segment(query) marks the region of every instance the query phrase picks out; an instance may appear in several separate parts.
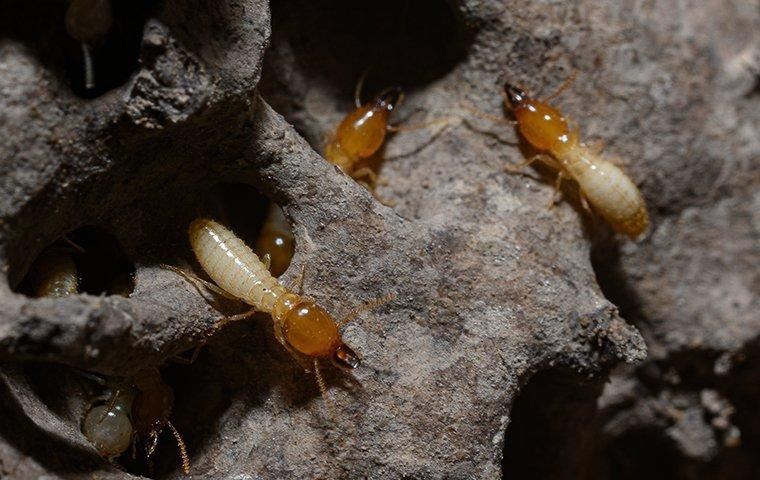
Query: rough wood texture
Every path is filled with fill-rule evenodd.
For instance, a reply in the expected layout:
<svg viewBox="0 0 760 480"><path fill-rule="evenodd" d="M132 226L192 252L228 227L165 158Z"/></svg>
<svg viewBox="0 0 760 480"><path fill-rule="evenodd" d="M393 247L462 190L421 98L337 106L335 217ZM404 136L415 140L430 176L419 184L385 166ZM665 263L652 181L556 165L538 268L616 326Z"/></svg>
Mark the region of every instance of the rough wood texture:
<svg viewBox="0 0 760 480"><path fill-rule="evenodd" d="M109 92L88 100L75 95L66 83L60 8L46 8L17 0L0 5L0 260L7 275L0 277L0 405L0 476L82 478L127 476L97 456L78 426L94 388L76 369L123 375L162 362L197 343L230 305L218 305L158 263L192 266L185 230L222 182L250 183L283 207L295 230L296 254L284 282L306 265L305 291L337 314L361 302L395 291L398 299L348 325L344 338L364 359L356 372L325 371L338 418L332 422L314 381L277 345L266 317L230 325L214 337L195 364L163 369L177 399L173 421L188 442L194 476L234 478L499 478L502 473L513 478L620 478L619 471L647 474L647 445L662 445L674 472L695 476L710 470L741 479L758 471L751 455L760 431L751 411L760 394L750 381L758 370L758 197L760 12L756 1L661 3L580 1L553 3L498 1L405 2L285 1L269 7L264 1L168 1L147 11L134 72ZM512 145L513 129L470 116L465 103L501 116L499 85L507 78L547 94L574 68L580 79L558 102L590 139L603 138L607 154L629 159L627 169L651 206L651 234L636 244L611 236L602 222L585 219L571 188L555 210L546 210L553 180L540 169L518 177L502 169L531 153ZM396 133L384 148L380 195L397 203L390 210L315 153L326 134L351 107L354 82L368 68L367 94L400 82L410 93L397 118L413 123L446 115L450 125ZM115 235L136 267L136 288L130 297L80 295L69 299L30 299L14 291L43 247L82 225L96 225ZM177 477L181 474L170 436L163 437L154 475ZM609 371L618 364L644 361L646 348L639 329L651 347L649 359L619 372L603 389ZM723 439L737 420L744 443L731 449ZM705 424L703 412L724 422Z"/></svg>

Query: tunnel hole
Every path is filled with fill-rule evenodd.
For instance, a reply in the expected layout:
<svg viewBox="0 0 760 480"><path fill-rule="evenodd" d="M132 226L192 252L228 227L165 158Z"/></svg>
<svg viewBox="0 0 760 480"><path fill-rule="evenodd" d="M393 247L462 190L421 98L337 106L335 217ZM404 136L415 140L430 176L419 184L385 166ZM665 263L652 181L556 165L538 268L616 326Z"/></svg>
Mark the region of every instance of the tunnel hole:
<svg viewBox="0 0 760 480"><path fill-rule="evenodd" d="M208 202L207 215L226 225L262 258L268 253L271 260L270 270L275 277L279 276L288 268L295 249L295 242L291 226L278 205L270 201L255 188L249 185L240 183L226 183L216 186L212 194L213 198Z"/></svg>
<svg viewBox="0 0 760 480"><path fill-rule="evenodd" d="M147 0L71 0L85 4L100 3L110 5L111 22L105 35L98 35L98 39L89 48L93 67L94 87L87 88L85 80L84 48L72 35L67 26L66 15L71 2L58 1L33 2L22 0L9 0L0 3L0 35L13 39L25 45L45 65L64 80L74 94L83 98L95 98L125 83L137 68L144 25L154 3ZM86 10L91 5L84 5Z"/></svg>
<svg viewBox="0 0 760 480"><path fill-rule="evenodd" d="M670 441L666 438L661 430L654 428L643 428L625 434L613 440L606 448L606 470L601 478L626 480L653 479L667 479L678 478L677 460L679 456Z"/></svg>
<svg viewBox="0 0 760 480"><path fill-rule="evenodd" d="M85 226L71 232L44 249L31 266L28 273L16 290L31 297L51 296L63 296L79 293L98 295L102 294L128 296L133 292L135 267L126 255L118 240L112 235L100 228L92 226ZM66 288L60 289L61 281ZM71 288L67 282L73 282Z"/></svg>
<svg viewBox="0 0 760 480"><path fill-rule="evenodd" d="M304 130L304 93L314 87L323 93L321 101L334 102L329 106L347 114L353 107L354 91L360 77L366 73L361 100L367 102L386 87L398 86L408 93L442 77L462 61L471 42L471 34L450 4L443 0L389 0L385 2L336 0L315 3L307 0L272 2L273 29L272 46L267 53L260 89L267 100L280 112L286 115L300 130ZM415 112L410 105L402 105L398 118L406 117ZM316 142L321 134L305 131L306 137ZM329 130L333 125L321 126Z"/></svg>
<svg viewBox="0 0 760 480"><path fill-rule="evenodd" d="M527 479L568 479L593 478L595 472L590 471L598 466L599 442L599 428L596 415L596 400L601 392L603 382L599 380L589 380L585 377L563 369L541 371L533 376L516 399L510 414L511 420L505 434L502 474L504 478Z"/></svg>
<svg viewBox="0 0 760 480"><path fill-rule="evenodd" d="M467 51L469 38L455 12L447 2L442 0L389 0L384 2L339 0L330 0L316 4L307 0L275 1L272 5L273 29L276 35L282 31L297 57L297 66L330 81L340 81L352 94L358 77L367 72L364 94L370 96L391 85L406 87L422 85L441 77L458 63Z"/></svg>
<svg viewBox="0 0 760 480"><path fill-rule="evenodd" d="M627 321L635 325L645 320L645 316L641 309L641 300L639 295L635 290L621 264L622 258L620 250L620 245L608 231L593 241L591 249L590 260L600 289L606 298L618 308L621 316ZM591 225L592 230L597 226Z"/></svg>

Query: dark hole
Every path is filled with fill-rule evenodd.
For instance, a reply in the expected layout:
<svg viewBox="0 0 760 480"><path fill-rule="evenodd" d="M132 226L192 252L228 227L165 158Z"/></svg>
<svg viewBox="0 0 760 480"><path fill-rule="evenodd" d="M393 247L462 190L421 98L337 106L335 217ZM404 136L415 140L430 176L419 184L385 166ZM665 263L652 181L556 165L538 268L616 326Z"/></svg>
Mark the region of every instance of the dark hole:
<svg viewBox="0 0 760 480"><path fill-rule="evenodd" d="M65 17L69 2L54 0L43 1L7 0L0 3L0 35L21 42L33 52L41 62L65 80L76 95L86 98L94 98L125 83L137 68L143 28L152 4L149 0L111 0L113 21L108 33L93 49L93 60L95 87L91 89L85 88L83 53L81 45L66 32Z"/></svg>
<svg viewBox="0 0 760 480"><path fill-rule="evenodd" d="M638 294L632 286L621 265L621 256L619 243L609 237L605 237L595 241L591 251L591 261L596 277L599 286L606 298L617 306L622 317L636 325L644 320L644 316L641 310L641 302Z"/></svg>
<svg viewBox="0 0 760 480"><path fill-rule="evenodd" d="M127 296L133 291L135 269L115 237L99 228L87 226L78 229L55 242L44 250L30 268L29 273L16 290L31 296L37 296L35 285L39 283L41 277L52 268L50 262L51 254L70 258L73 262L78 280L78 293L87 293L95 295L108 294Z"/></svg>
<svg viewBox="0 0 760 480"><path fill-rule="evenodd" d="M616 439L608 448L608 455L609 469L605 478L626 480L643 479L668 479L677 478L675 460L678 456L671 445L663 436L663 432L656 429L644 429L624 435Z"/></svg>
<svg viewBox="0 0 760 480"><path fill-rule="evenodd" d="M335 0L317 2L299 0L273 2L273 53L281 43L292 49L295 55L294 69L302 70L307 78L335 84L346 93L346 103L351 106L354 87L362 73L368 73L364 86L363 101L367 101L386 87L399 86L407 90L439 78L454 67L465 55L469 44L469 35L447 2L439 0L391 0L380 2L372 1ZM283 66L268 62L262 87L266 97L276 103L288 104L289 100L282 87L288 87L288 75L276 78Z"/></svg>
<svg viewBox="0 0 760 480"><path fill-rule="evenodd" d="M596 421L596 400L601 390L601 381L591 382L579 375L563 370L547 370L536 374L523 389L513 406L511 413L511 421L505 434L504 453L502 468L504 478L525 479L566 479L595 478L590 470L600 463L596 461L599 431Z"/></svg>

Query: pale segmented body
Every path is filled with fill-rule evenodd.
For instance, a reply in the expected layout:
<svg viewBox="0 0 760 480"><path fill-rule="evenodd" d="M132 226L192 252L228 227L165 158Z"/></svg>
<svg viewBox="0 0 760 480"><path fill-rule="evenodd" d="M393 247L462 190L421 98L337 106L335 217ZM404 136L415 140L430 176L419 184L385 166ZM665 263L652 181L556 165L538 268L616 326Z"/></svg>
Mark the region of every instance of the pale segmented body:
<svg viewBox="0 0 760 480"><path fill-rule="evenodd" d="M287 294L286 289L278 283L258 257L242 240L220 224L211 220L198 219L192 223L189 230L190 242L193 250L204 269L217 285L230 294L244 301L257 309L271 314L277 301Z"/></svg>
<svg viewBox="0 0 760 480"><path fill-rule="evenodd" d="M584 145L579 145L562 154L558 155L558 161L568 176L577 181L584 196L599 214L618 231L630 237L634 238L646 229L648 222L648 217L644 201L638 189L624 172L620 168L596 155Z"/></svg>

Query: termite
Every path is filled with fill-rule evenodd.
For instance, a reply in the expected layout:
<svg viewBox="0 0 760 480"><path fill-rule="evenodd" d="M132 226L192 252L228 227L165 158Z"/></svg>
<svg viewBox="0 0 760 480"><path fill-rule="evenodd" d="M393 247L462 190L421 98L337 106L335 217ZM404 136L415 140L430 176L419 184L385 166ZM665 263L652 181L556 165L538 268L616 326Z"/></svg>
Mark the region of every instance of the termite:
<svg viewBox="0 0 760 480"><path fill-rule="evenodd" d="M146 458L150 459L154 452L160 435L167 426L177 442L182 463L183 472L188 476L190 468L190 463L185 444L180 434L170 420L174 403L174 395L172 389L164 382L158 369L153 367L141 369L132 379L136 391L131 410L133 427L137 436L142 437L145 443Z"/></svg>
<svg viewBox="0 0 760 480"><path fill-rule="evenodd" d="M104 458L108 459L112 463L126 451L133 442L134 432L130 415L134 396L131 388L119 385L108 403L94 406L86 413L82 423L82 432Z"/></svg>
<svg viewBox="0 0 760 480"><path fill-rule="evenodd" d="M262 259L268 256L270 264L270 271L273 276L278 277L288 268L294 253L295 244L292 229L281 208L277 204L271 203L268 213L256 243L256 252Z"/></svg>
<svg viewBox="0 0 760 480"><path fill-rule="evenodd" d="M148 367L141 370L134 376L120 381L109 381L111 394L107 404L95 406L85 416L82 427L83 433L103 456L113 462L118 457L131 445L135 447L139 439L144 443L146 461L150 460L157 446L160 435L167 426L177 442L184 474L189 475L190 463L184 441L170 420L174 403L173 390L164 382L158 369L154 367Z"/></svg>
<svg viewBox="0 0 760 480"><path fill-rule="evenodd" d="M357 83L354 95L355 109L344 117L326 143L323 154L326 159L337 166L344 172L371 190L378 184L377 174L369 166L360 166L362 161L370 158L382 147L388 133L415 130L438 124L447 125L449 120L445 118L425 122L419 124L393 125L389 123L391 113L402 103L404 96L402 89L397 86L386 88L367 103L361 102L361 92L366 76L366 72ZM376 198L391 207L391 203L382 199L373 191Z"/></svg>
<svg viewBox="0 0 760 480"><path fill-rule="evenodd" d="M626 174L617 166L601 157L599 153L580 141L578 130L571 127L565 116L548 102L567 88L574 77L570 76L559 90L543 101L531 97L522 89L510 83L504 85L506 107L513 112L517 127L522 137L540 153L519 164L507 167L507 171L517 171L538 160L558 171L551 206L555 202L563 180L572 179L578 183L584 205L590 204L616 231L634 239L647 229L649 221L645 203L639 190Z"/></svg>
<svg viewBox="0 0 760 480"><path fill-rule="evenodd" d="M367 103L361 104L361 90L364 79L364 75L357 85L355 92L355 109L340 122L324 148L324 156L329 161L356 180L366 178L374 185L377 181L377 175L370 167L358 167L360 160L369 158L381 148L389 131L397 131L398 127L390 126L389 121L390 115L403 99L403 93L400 87L391 87L384 90Z"/></svg>
<svg viewBox="0 0 760 480"><path fill-rule="evenodd" d="M248 246L230 230L213 220L201 218L193 221L189 228L189 238L192 249L200 265L215 283L211 283L175 267L163 265L163 267L175 272L194 282L199 282L214 292L226 298L242 301L253 307L251 311L223 318L216 324L215 330L228 322L250 317L257 311L269 313L273 320L275 334L278 340L294 358L306 368L312 367L322 394L326 397L326 387L319 368L319 361L327 359L337 366L353 369L359 366L360 358L342 339L340 328L363 310L377 306L394 298L390 295L366 304L354 310L338 324L329 313L314 301L292 291L294 287L287 288L279 283L269 272L268 268ZM302 287L303 271L298 280Z"/></svg>
<svg viewBox="0 0 760 480"><path fill-rule="evenodd" d="M184 472L189 475L189 459L183 439L169 420L173 407L174 396L170 387L164 383L157 368L144 368L126 382L111 382L112 396L108 404L95 406L88 411L82 422L82 432L95 447L103 457L112 462L140 437L146 438L146 456L149 460L157 445L158 437L165 427L168 427L178 443ZM50 248L41 254L31 268L30 279L36 296L64 297L77 294L79 285L77 267L71 256L61 248Z"/></svg>
<svg viewBox="0 0 760 480"><path fill-rule="evenodd" d="M112 26L112 14L110 0L70 0L65 16L65 23L68 34L80 44L84 60L85 80L86 89L93 89L95 85L93 58L94 50L105 37Z"/></svg>
<svg viewBox="0 0 760 480"><path fill-rule="evenodd" d="M62 297L77 294L79 287L79 279L76 265L71 255L61 248L52 247L46 250L35 261L30 270L30 279L34 295L38 297Z"/></svg>

